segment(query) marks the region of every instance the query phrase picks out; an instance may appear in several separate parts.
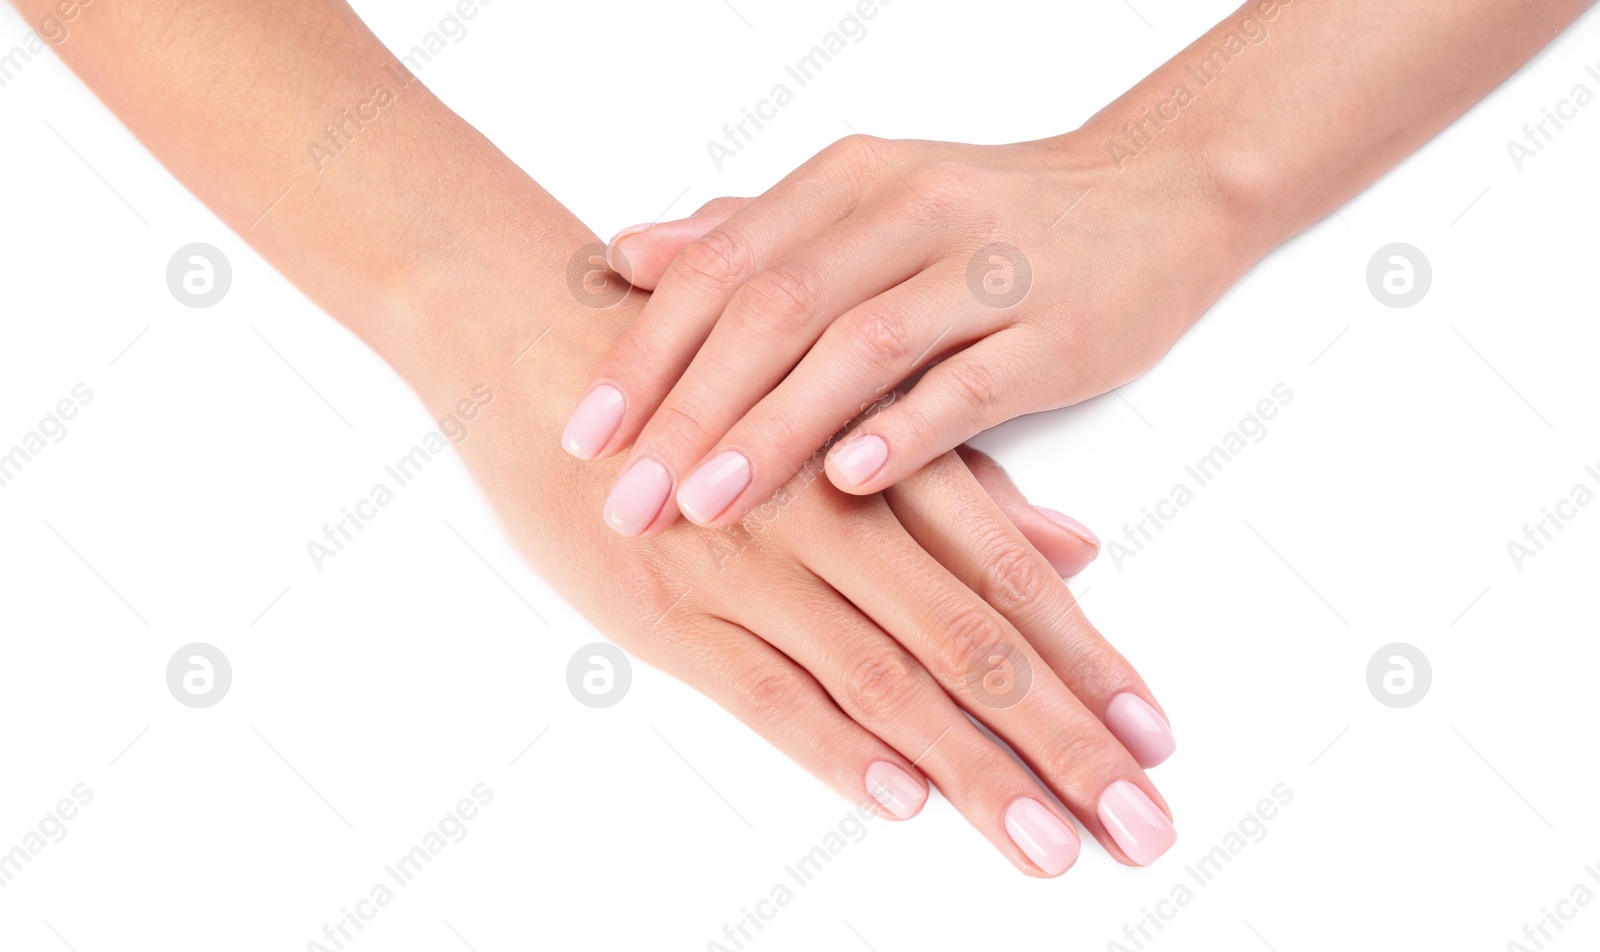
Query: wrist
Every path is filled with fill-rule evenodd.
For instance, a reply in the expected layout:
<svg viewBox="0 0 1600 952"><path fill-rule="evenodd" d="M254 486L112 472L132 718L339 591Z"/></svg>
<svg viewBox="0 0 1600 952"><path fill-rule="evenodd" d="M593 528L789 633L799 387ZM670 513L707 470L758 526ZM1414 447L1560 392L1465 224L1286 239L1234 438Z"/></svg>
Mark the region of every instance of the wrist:
<svg viewBox="0 0 1600 952"><path fill-rule="evenodd" d="M554 395L581 386L583 375L642 305L643 297L604 269L602 244L589 229L463 120L440 105L407 117L410 137L429 142L428 162L419 164L415 148L373 154L361 172L362 220L390 223L387 228L361 228L364 239L354 248L343 230L296 222L298 258L308 258L318 301L389 363L433 410L445 410L474 386L515 373L539 381L552 419L564 409Z"/></svg>
<svg viewBox="0 0 1600 952"><path fill-rule="evenodd" d="M522 412L526 428L549 435L548 446L557 448L560 431L595 363L640 311L646 296L589 261L587 251L603 247L586 231L556 243L491 241L459 245L448 255L409 274L401 319L392 323L405 327L385 356L430 407L446 406L463 387L486 380L525 387L539 394ZM587 276L573 272L583 267L602 269Z"/></svg>
<svg viewBox="0 0 1600 952"><path fill-rule="evenodd" d="M1103 164L1104 179L1147 193L1154 192L1170 211L1204 225L1206 236L1229 259L1247 268L1293 233L1298 203L1284 191L1283 177L1293 173L1240 119L1220 109L1210 113L1174 112L1175 104L1165 105L1167 120L1161 120L1163 103L1169 101L1170 92L1158 95L1144 91L1158 82L1154 76L1125 94L1070 134L1079 153L1090 153Z"/></svg>

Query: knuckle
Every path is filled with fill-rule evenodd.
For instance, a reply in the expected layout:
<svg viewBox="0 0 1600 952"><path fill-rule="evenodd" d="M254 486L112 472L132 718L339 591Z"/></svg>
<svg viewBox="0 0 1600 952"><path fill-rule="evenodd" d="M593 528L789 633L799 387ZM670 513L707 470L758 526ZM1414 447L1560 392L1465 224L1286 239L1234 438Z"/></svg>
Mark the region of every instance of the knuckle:
<svg viewBox="0 0 1600 952"><path fill-rule="evenodd" d="M675 266L683 276L696 283L709 282L718 286L734 285L746 279L754 257L748 243L734 232L718 227L687 245L676 260Z"/></svg>
<svg viewBox="0 0 1600 952"><path fill-rule="evenodd" d="M967 404L978 411L979 418L986 419L997 409L1000 398L999 384L993 369L984 361L973 359L951 360L945 365L951 387L955 394Z"/></svg>
<svg viewBox="0 0 1600 952"><path fill-rule="evenodd" d="M826 149L825 153L829 159L842 165L853 171L864 171L876 165L887 142L877 137L856 133L837 140Z"/></svg>
<svg viewBox="0 0 1600 952"><path fill-rule="evenodd" d="M1008 616L1020 613L1035 605L1046 591L1045 585L1056 575L1039 554L1026 544L1005 534L1004 538L997 539L979 549L986 553L980 584L981 596L1000 613Z"/></svg>
<svg viewBox="0 0 1600 952"><path fill-rule="evenodd" d="M962 232L965 238L986 243L1017 243L1014 226L995 211L994 206L980 202L963 208Z"/></svg>
<svg viewBox="0 0 1600 952"><path fill-rule="evenodd" d="M644 620L631 630L631 636L619 642L641 662L684 676L689 672L703 669L716 660L708 654L704 617L698 609L698 601L684 580L687 573L672 555L661 557L657 549L658 557L649 560L648 570L636 574L618 594L618 607L625 617Z"/></svg>
<svg viewBox="0 0 1600 952"><path fill-rule="evenodd" d="M837 140L828 146L828 151L843 154L848 154L863 149L872 143L875 137L860 133L853 133Z"/></svg>
<svg viewBox="0 0 1600 952"><path fill-rule="evenodd" d="M758 441L757 454L767 459L786 460L796 455L795 449L807 445L802 440L802 425L786 412L776 410L769 412L753 412L742 421L745 427Z"/></svg>
<svg viewBox="0 0 1600 952"><path fill-rule="evenodd" d="M646 618L660 618L682 591L673 591L674 584L668 571L658 566L650 566L648 570L637 575L628 586L623 587L621 602L623 608L631 617ZM648 640L662 642L674 642L679 636L677 627L665 624L656 630L657 637Z"/></svg>
<svg viewBox="0 0 1600 952"><path fill-rule="evenodd" d="M894 400L895 424L904 433L942 433L950 428L950 422L942 411L942 401L935 399L922 399L919 394L919 399L903 398ZM926 465L911 478L924 478L924 474L932 475ZM922 386L920 381L910 389L912 393L916 393L916 386ZM934 389L931 382L927 388L930 392Z"/></svg>
<svg viewBox="0 0 1600 952"><path fill-rule="evenodd" d="M835 142L820 153L820 161L813 170L816 174L815 184L850 195L852 205L860 199L872 185L889 177L886 172L891 163L896 144L891 140L860 134L853 134Z"/></svg>
<svg viewBox="0 0 1600 952"><path fill-rule="evenodd" d="M740 310L746 323L758 330L781 329L801 322L812 311L822 296L821 283L817 274L808 266L791 263L757 275L740 290Z"/></svg>
<svg viewBox="0 0 1600 952"><path fill-rule="evenodd" d="M1117 750L1119 746L1106 731L1064 730L1060 737L1066 742L1048 745L1048 752L1044 754L1042 766L1048 776L1056 778L1079 778L1086 784L1094 784L1099 777L1111 771L1118 758ZM1128 757L1124 752L1122 758Z"/></svg>
<svg viewBox="0 0 1600 952"><path fill-rule="evenodd" d="M852 666L845 677L848 702L868 720L892 717L903 708L915 686L915 662L904 651L894 647L884 647L871 650Z"/></svg>
<svg viewBox="0 0 1600 952"><path fill-rule="evenodd" d="M679 400L668 400L657 409L650 423L649 446L686 446L697 447L705 444L711 437L705 422L709 417L684 408ZM640 443L645 444L645 440L641 438Z"/></svg>
<svg viewBox="0 0 1600 952"><path fill-rule="evenodd" d="M974 663L992 646L1008 642L1008 638L997 620L973 603L960 607L947 618L944 638L936 648L935 673L946 683L952 685L963 684Z"/></svg>
<svg viewBox="0 0 1600 952"><path fill-rule="evenodd" d="M762 723L772 722L793 714L802 694L803 684L794 673L769 668L752 673L744 682L741 692L741 712L747 720Z"/></svg>
<svg viewBox="0 0 1600 952"><path fill-rule="evenodd" d="M915 172L913 178L913 190L920 200L913 205L913 213L918 219L947 224L957 211L969 211L976 203L971 200L981 187L979 170L960 162L942 160L927 164Z"/></svg>
<svg viewBox="0 0 1600 952"><path fill-rule="evenodd" d="M730 216L745 204L749 200L741 197L727 196L721 196L705 203L690 217L721 218Z"/></svg>
<svg viewBox="0 0 1600 952"><path fill-rule="evenodd" d="M956 451L960 459L974 475L980 478L987 477L1001 479L1009 482L1009 474L999 463L986 453L967 444L962 444Z"/></svg>
<svg viewBox="0 0 1600 952"><path fill-rule="evenodd" d="M901 316L881 307L873 307L855 320L850 330L863 355L873 368L885 372L900 371L911 357L912 344L907 323Z"/></svg>

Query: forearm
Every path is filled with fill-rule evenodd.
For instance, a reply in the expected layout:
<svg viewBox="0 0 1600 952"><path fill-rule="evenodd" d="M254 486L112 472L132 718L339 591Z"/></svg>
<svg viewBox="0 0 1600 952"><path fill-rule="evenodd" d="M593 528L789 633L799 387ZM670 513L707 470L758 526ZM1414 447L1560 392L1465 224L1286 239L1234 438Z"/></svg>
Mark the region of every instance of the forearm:
<svg viewBox="0 0 1600 952"><path fill-rule="evenodd" d="M1164 175L1174 163L1198 173L1248 224L1244 250L1252 261L1291 235L1327 215L1453 121L1525 63L1590 6L1592 0L1368 0L1274 2L1250 1L1091 119L1084 129L1104 140L1107 157L1126 175L1142 166L1157 166Z"/></svg>
<svg viewBox="0 0 1600 952"><path fill-rule="evenodd" d="M600 577L625 577L627 553L596 516L614 464L579 464L558 448L562 420L594 358L638 310L642 295L604 297L610 308L585 307L568 287L567 264L594 237L555 200L417 82L407 85L392 57L338 0L213 0L173 16L171 4L123 0L86 7L60 52L89 86L176 176L305 293L379 352L412 384L436 418L444 418L483 387L492 393L458 448L528 559L585 613L609 631L622 624L622 604L589 582ZM381 85L391 94L376 116L340 135L340 150L330 159L307 143L331 146L325 128L370 100ZM17 0L23 14L35 20L54 4L45 0Z"/></svg>
<svg viewBox="0 0 1600 952"><path fill-rule="evenodd" d="M540 346L545 355L564 349L571 325L582 322L584 335L601 334L632 306L587 315L566 288L565 264L593 235L522 171L409 75L342 0L216 0L203 4L123 0L84 7L61 56L173 174L299 288L388 359L437 410L459 397L461 356L471 348L474 360L505 357L505 366L547 326L556 325ZM497 289L481 288L482 263L490 253L506 266ZM24 16L36 21L55 7L55 0L16 0ZM530 353L517 369L537 372L543 355Z"/></svg>

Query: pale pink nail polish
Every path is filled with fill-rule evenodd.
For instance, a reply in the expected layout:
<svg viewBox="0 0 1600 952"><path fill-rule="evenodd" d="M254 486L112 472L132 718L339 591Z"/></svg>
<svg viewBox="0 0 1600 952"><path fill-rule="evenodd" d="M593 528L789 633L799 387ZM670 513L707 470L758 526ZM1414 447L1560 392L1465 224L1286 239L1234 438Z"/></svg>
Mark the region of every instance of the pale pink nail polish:
<svg viewBox="0 0 1600 952"><path fill-rule="evenodd" d="M717 518L751 482L751 465L743 454L734 450L728 450L719 454L684 480L677 493L677 502L682 513L694 522L704 525Z"/></svg>
<svg viewBox="0 0 1600 952"><path fill-rule="evenodd" d="M1143 768L1151 768L1163 762L1175 751L1176 743L1169 725L1152 706L1133 693L1121 693L1112 699L1106 711L1105 724Z"/></svg>
<svg viewBox="0 0 1600 952"><path fill-rule="evenodd" d="M602 384L592 389L582 400L567 423L562 436L562 445L573 456L582 460L592 460L600 453L619 425L625 410L625 401L621 392L613 386Z"/></svg>
<svg viewBox="0 0 1600 952"><path fill-rule="evenodd" d="M1177 835L1173 824L1140 787L1128 781L1116 781L1103 792L1097 810L1099 818L1119 847L1138 865L1148 865L1160 857L1175 843Z"/></svg>
<svg viewBox="0 0 1600 952"><path fill-rule="evenodd" d="M837 447L829 461L850 484L857 486L862 485L878 473L887 460L888 448L886 441L874 434L854 438Z"/></svg>
<svg viewBox="0 0 1600 952"><path fill-rule="evenodd" d="M1080 841L1075 830L1041 803L1031 798L1023 797L1014 801L1008 806L1005 817L1005 826L1010 839L1043 871L1050 876L1061 875L1074 864L1080 852Z"/></svg>
<svg viewBox="0 0 1600 952"><path fill-rule="evenodd" d="M673 488L671 476L662 464L649 457L642 457L632 464L614 486L604 507L603 516L606 524L623 536L634 537L644 531L657 516Z"/></svg>
<svg viewBox="0 0 1600 952"><path fill-rule="evenodd" d="M1063 513L1041 506L1034 506L1035 509L1058 525L1082 539L1098 550L1101 544L1097 536L1084 524Z"/></svg>
<svg viewBox="0 0 1600 952"><path fill-rule="evenodd" d="M901 820L909 819L920 810L928 796L921 784L899 767L886 761L874 761L865 772L865 783L867 791L887 812Z"/></svg>
<svg viewBox="0 0 1600 952"><path fill-rule="evenodd" d="M608 243L606 253L606 261L609 268L631 283L631 267L627 261L626 257L618 253L620 242L627 237L644 232L653 227L655 223L647 223L626 227L615 234Z"/></svg>

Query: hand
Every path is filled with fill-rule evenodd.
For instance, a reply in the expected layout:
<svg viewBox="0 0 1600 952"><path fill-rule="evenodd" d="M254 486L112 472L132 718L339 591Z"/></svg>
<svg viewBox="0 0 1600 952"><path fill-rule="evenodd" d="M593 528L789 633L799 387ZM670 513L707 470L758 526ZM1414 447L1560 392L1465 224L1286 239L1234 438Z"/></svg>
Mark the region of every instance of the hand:
<svg viewBox="0 0 1600 952"><path fill-rule="evenodd" d="M598 356L639 318L645 298L610 275L611 287L578 280L586 306L575 305L567 268L594 239L573 222L554 238L503 242L472 220L423 269L431 289L385 325L409 329L408 339L392 357L440 414L477 383L490 380L496 397L459 449L520 548L554 588L621 645L707 694L852 802L871 796L889 817L910 817L926 802L929 781L1018 868L1033 876L1056 876L1072 865L1080 847L1072 816L1120 862L1146 865L1176 840L1168 809L1143 770L1174 750L1169 724L1136 672L1088 621L1057 573L1078 568L1097 550L1086 530L1065 517L1031 508L993 463L979 454L945 454L888 493L857 497L837 492L814 461L738 527L713 532L682 523L643 541L624 539L591 516L624 462L581 463L558 447L560 422ZM1017 528L1020 524L1055 557L1047 560ZM1008 745L1021 763L972 722L971 716Z"/></svg>
<svg viewBox="0 0 1600 952"><path fill-rule="evenodd" d="M648 540L626 541L583 514L605 489L616 463L585 467L556 452L538 426L548 386L579 359L562 354L496 392L497 429L461 448L516 539L548 579L625 649L707 694L851 801L871 796L889 818L910 818L924 806L930 778L961 813L1024 873L1057 876L1074 864L1079 838L1054 796L1122 863L1148 864L1176 839L1165 803L1141 768L1171 754L1171 733L1144 683L1088 622L1050 565L1004 513L1070 567L1092 555L1094 548L1027 504L998 467L980 453L946 454L883 496L854 497L839 493L813 470L786 485L773 504L724 533L680 525ZM1044 786L966 718L967 712L1007 742Z"/></svg>
<svg viewBox="0 0 1600 952"><path fill-rule="evenodd" d="M449 278L418 310L434 330L413 346L428 367L424 397L469 391L471 381L493 380L494 403L459 449L524 554L557 590L625 649L707 694L845 797L875 799L887 817L910 818L925 804L929 781L1018 868L1033 876L1056 876L1072 865L1080 846L1072 815L1121 863L1149 864L1175 841L1169 811L1142 768L1160 762L1174 750L1168 722L1137 673L1085 618L1057 573L1075 571L1097 551L1085 529L1065 517L1029 506L991 459L970 451L945 454L888 493L857 497L840 493L822 477L815 461L738 527L713 532L681 523L644 540L626 540L590 516L623 462L579 463L555 445L563 397L576 394L596 357L638 317L643 296L635 293L597 312L573 306L558 270L571 256L553 248L461 250L437 265ZM509 375L506 367L540 332L525 322L528 312L554 323ZM969 714L1012 747L1026 769L968 719ZM581 248L591 239L575 235L567 245ZM594 298L618 301L609 288Z"/></svg>
<svg viewBox="0 0 1600 952"><path fill-rule="evenodd" d="M651 518L613 526L628 534L651 534L674 522L678 512L704 526L727 526L774 493L819 446L876 400L882 410L827 455L826 474L839 489L865 495L893 485L976 433L1015 415L1071 404L1115 388L1151 366L1253 259L1238 250L1205 175L1146 162L1120 171L1101 142L1078 133L1043 142L982 146L853 137L830 147L758 199L718 199L688 219L620 233L609 248L609 262L638 287L656 289L641 318L602 359L567 429L563 444L582 460L607 456L633 444L630 460L650 459L671 478L654 483L646 500L637 485L624 482L612 498ZM923 370L923 377L903 396L894 390Z"/></svg>
<svg viewBox="0 0 1600 952"><path fill-rule="evenodd" d="M909 818L926 802L929 781L1018 868L1033 876L1056 876L1072 865L1080 847L1073 816L1121 863L1149 864L1176 839L1164 800L1144 772L1174 750L1167 720L1136 672L1087 620L1057 573L1078 568L1096 551L1080 525L1029 506L996 466L981 454L945 454L888 493L861 497L839 493L812 463L737 527L713 532L681 523L648 539L626 540L590 516L624 462L580 463L561 451L555 439L566 400L575 397L595 359L639 316L643 295L594 290L600 309L574 307L561 269L592 237L575 234L556 247L461 247L435 265L446 279L418 309L431 331L412 345L422 392L443 410L475 381L494 381L493 413L479 416L460 450L522 551L556 589L621 646L707 694L852 802L871 796L887 816ZM968 714L1011 747L1021 764L974 724Z"/></svg>

